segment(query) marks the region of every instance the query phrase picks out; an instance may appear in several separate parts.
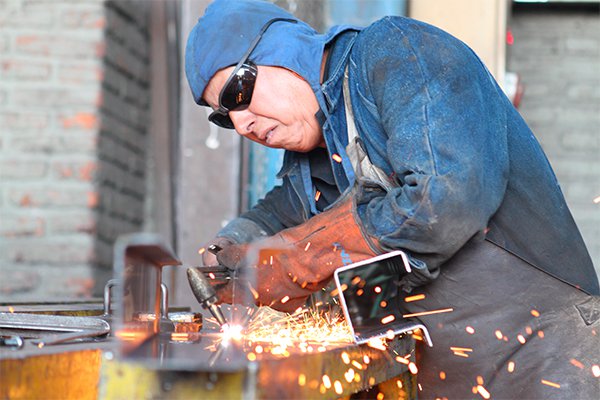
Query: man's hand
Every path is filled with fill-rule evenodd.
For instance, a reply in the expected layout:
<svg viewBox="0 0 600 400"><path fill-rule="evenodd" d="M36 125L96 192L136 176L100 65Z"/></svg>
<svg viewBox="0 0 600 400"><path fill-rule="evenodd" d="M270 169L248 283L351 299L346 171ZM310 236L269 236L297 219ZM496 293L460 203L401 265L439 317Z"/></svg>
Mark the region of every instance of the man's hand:
<svg viewBox="0 0 600 400"><path fill-rule="evenodd" d="M212 246L217 246L222 250L235 243L233 241L225 237L216 237L206 244L205 249L202 255L202 261L204 266L214 266L219 265L216 254L212 252L208 249Z"/></svg>

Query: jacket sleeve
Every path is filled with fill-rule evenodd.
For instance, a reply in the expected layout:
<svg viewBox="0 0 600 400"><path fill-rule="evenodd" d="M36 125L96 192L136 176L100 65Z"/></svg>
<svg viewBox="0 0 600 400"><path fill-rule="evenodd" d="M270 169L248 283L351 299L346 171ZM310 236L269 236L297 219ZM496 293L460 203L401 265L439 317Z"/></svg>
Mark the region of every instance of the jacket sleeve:
<svg viewBox="0 0 600 400"><path fill-rule="evenodd" d="M237 243L244 243L249 242L262 236L270 236L286 228L300 224L304 221L302 213L303 208L298 198L294 193L288 177L284 175L282 184L275 187L270 191L249 210L230 222L219 232L217 236L231 238Z"/></svg>
<svg viewBox="0 0 600 400"><path fill-rule="evenodd" d="M389 249L402 249L426 264L431 279L438 275L439 266L454 254L474 235L484 233L489 220L501 203L507 185L508 163L504 97L482 63L466 45L442 31L425 24L402 18L388 17L365 31L356 45L350 67L350 77L355 76L352 96L357 126L365 142L382 143L381 152L399 185L388 192L364 188L358 199L358 214L368 233L378 239L381 245Z"/></svg>

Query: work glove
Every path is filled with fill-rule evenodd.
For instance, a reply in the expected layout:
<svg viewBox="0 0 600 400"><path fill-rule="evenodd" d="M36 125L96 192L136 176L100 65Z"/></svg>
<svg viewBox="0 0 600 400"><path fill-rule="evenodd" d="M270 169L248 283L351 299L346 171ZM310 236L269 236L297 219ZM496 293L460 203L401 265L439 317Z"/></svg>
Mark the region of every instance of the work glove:
<svg viewBox="0 0 600 400"><path fill-rule="evenodd" d="M217 258L214 252L208 251L211 246L215 246L219 249L223 249L235 243L234 241L228 238L224 237L216 237L210 241L204 246L205 250L202 254L202 262L204 266L217 266L218 262Z"/></svg>
<svg viewBox="0 0 600 400"><path fill-rule="evenodd" d="M352 197L348 196L330 209L319 214L302 224L295 227L283 230L272 236L247 244L231 244L216 254L219 263L233 270L235 279L229 284L217 289L217 294L222 302L232 303L233 285L240 285L240 293L246 285L251 292L257 305L265 305L280 311L291 312L304 305L309 295L325 287L331 279L335 270L340 266L370 258L382 252L375 240L363 234L356 218Z"/></svg>

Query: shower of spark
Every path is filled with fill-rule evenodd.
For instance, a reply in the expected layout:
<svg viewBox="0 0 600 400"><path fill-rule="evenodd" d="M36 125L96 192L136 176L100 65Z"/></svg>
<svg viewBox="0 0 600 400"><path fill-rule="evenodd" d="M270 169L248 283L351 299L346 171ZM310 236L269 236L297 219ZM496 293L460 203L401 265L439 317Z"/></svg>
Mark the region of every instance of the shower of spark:
<svg viewBox="0 0 600 400"><path fill-rule="evenodd" d="M350 329L343 316L329 311L301 309L293 314L279 312L267 307L260 307L244 326L232 324L221 329L219 343L235 342L240 343L254 360L258 354L269 353L273 355L287 357L294 353L301 353L323 352L329 349L353 343L353 337Z"/></svg>
<svg viewBox="0 0 600 400"><path fill-rule="evenodd" d="M248 326L245 330L243 339L248 343L254 345L259 345L263 348L270 348L271 353L284 354L299 349L303 352L323 351L330 347L348 344L354 341L349 327L341 315L333 315L329 312L316 310L304 310L290 315L278 312L269 308L260 308L249 322Z"/></svg>

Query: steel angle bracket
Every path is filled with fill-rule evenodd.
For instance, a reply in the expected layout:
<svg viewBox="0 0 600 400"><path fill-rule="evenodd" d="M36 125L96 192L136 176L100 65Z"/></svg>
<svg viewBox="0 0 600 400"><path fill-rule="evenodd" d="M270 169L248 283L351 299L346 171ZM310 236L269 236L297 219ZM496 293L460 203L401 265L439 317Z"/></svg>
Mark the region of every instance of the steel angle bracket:
<svg viewBox="0 0 600 400"><path fill-rule="evenodd" d="M162 281L162 268L166 266L174 266L181 265L181 261L176 257L169 245L165 243L160 235L148 233L136 233L119 236L114 247L114 275L117 282L115 292L116 296L115 319L116 335L126 344L139 344L147 338L159 333L161 329L160 324L167 319L162 313L161 307L162 299L161 293L166 292L164 287L161 291ZM123 349L133 347L123 345Z"/></svg>

